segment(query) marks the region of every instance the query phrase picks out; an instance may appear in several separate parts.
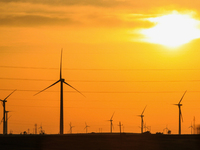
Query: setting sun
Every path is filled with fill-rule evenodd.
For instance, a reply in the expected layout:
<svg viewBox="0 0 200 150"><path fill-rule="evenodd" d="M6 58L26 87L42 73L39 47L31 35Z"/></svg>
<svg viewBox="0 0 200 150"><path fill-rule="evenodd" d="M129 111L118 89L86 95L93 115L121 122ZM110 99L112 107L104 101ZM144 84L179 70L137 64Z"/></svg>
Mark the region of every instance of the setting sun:
<svg viewBox="0 0 200 150"><path fill-rule="evenodd" d="M145 40L144 38L143 41L151 43L160 44L169 47L177 47L187 43L194 39L199 38L200 38L200 30L198 27L199 24L200 26L200 21L193 18L192 19L192 15L188 14L181 14L175 11L174 10L172 14L164 15L160 17L152 18L148 18L147 20L153 23L155 23L155 26L151 28L141 30L141 33L145 36Z"/></svg>

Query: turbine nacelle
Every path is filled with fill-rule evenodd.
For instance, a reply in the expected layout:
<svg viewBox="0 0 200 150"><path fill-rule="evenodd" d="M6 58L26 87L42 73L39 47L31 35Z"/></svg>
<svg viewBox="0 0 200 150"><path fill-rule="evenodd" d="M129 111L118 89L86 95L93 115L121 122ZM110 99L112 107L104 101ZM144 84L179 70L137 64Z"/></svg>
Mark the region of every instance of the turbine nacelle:
<svg viewBox="0 0 200 150"><path fill-rule="evenodd" d="M183 105L181 104L173 104L176 105L179 107Z"/></svg>
<svg viewBox="0 0 200 150"><path fill-rule="evenodd" d="M137 115L142 118L145 116L143 115Z"/></svg>
<svg viewBox="0 0 200 150"><path fill-rule="evenodd" d="M7 100L0 100L0 101L5 102L7 102Z"/></svg>
<svg viewBox="0 0 200 150"><path fill-rule="evenodd" d="M60 80L61 82L65 82L65 79L61 78Z"/></svg>

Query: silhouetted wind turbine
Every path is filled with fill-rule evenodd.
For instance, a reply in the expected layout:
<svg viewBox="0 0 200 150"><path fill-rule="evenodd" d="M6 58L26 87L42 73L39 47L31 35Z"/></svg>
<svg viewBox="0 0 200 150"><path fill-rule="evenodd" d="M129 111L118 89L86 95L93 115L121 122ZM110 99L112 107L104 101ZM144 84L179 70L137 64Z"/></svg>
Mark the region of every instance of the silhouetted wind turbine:
<svg viewBox="0 0 200 150"><path fill-rule="evenodd" d="M86 129L86 134L87 132L87 128L91 126L88 126L86 122L85 121L85 125L86 125L84 129Z"/></svg>
<svg viewBox="0 0 200 150"><path fill-rule="evenodd" d="M183 117L181 111L181 106L182 106L181 102L184 96L187 91L188 90L186 90L183 95L178 104L173 104L176 105L177 105L179 109L179 134L181 134L181 118L183 122Z"/></svg>
<svg viewBox="0 0 200 150"><path fill-rule="evenodd" d="M110 119L111 120L107 120L110 121L111 125L110 126L110 130L112 134L112 128L114 128L112 121L114 121L112 119L114 115L115 112L114 112Z"/></svg>
<svg viewBox="0 0 200 150"><path fill-rule="evenodd" d="M193 125L192 127L192 123L191 121L191 126L188 127L191 128L191 133L192 135Z"/></svg>
<svg viewBox="0 0 200 150"><path fill-rule="evenodd" d="M72 128L76 126L72 126L71 123L71 121L69 125L70 127L70 134L72 134Z"/></svg>
<svg viewBox="0 0 200 150"><path fill-rule="evenodd" d="M121 127L124 125L120 123L122 122L120 120L118 127L119 125L120 133L121 135Z"/></svg>
<svg viewBox="0 0 200 150"><path fill-rule="evenodd" d="M166 124L166 128L163 129L163 135L165 130L166 130L166 134L167 134L169 129L168 128Z"/></svg>
<svg viewBox="0 0 200 150"><path fill-rule="evenodd" d="M63 116L63 83L67 85L72 88L85 97L82 93L66 82L65 83L65 79L62 78L62 51L61 49L61 54L60 69L60 79L51 85L46 88L35 94L36 95L42 92L51 87L60 82L60 134L63 134L64 130L64 128L63 123L64 125Z"/></svg>
<svg viewBox="0 0 200 150"><path fill-rule="evenodd" d="M141 117L141 133L143 133L143 129L144 123L143 119L144 115L143 114L147 106L146 105L142 113L140 114L142 115L137 115Z"/></svg>
<svg viewBox="0 0 200 150"><path fill-rule="evenodd" d="M7 99L10 95L16 91L16 89L12 92L3 100L0 99L1 102L2 100L3 110L3 134L7 134L6 129L6 105Z"/></svg>

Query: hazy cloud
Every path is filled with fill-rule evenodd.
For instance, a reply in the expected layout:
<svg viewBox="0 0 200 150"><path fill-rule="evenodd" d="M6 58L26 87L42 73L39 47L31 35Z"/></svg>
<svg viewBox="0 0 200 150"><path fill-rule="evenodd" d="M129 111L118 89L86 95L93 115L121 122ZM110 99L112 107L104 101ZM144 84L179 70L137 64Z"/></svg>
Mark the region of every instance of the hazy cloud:
<svg viewBox="0 0 200 150"><path fill-rule="evenodd" d="M168 3L172 0L156 1L152 2L152 1L143 0L139 1L125 0L0 0L0 9L1 13L0 18L0 26L31 26L54 25L77 25L98 27L123 27L127 28L148 27L152 26L152 23L140 19L147 17L146 14L151 14L153 11L156 15L157 12L150 10L154 7L164 6L163 5ZM173 4L177 4L180 0L175 0ZM169 8L174 8L171 4ZM167 5L163 9L167 8ZM157 10L160 11L160 9Z"/></svg>
<svg viewBox="0 0 200 150"><path fill-rule="evenodd" d="M28 15L24 16L8 16L0 17L1 26L35 26L58 25L66 25L75 24L75 23L77 24L78 23L74 21L69 18L52 18L43 16L31 15Z"/></svg>
<svg viewBox="0 0 200 150"><path fill-rule="evenodd" d="M72 26L78 25L82 25L83 28L84 26L91 27L119 27L134 28L139 25L145 26L150 24L138 19L145 16L141 15L131 15L127 14L127 10L122 8L120 9L104 8L100 7L88 6L58 6L37 4L23 3L18 3L3 3L0 6L1 15L0 16L0 26L40 26L45 25L49 26L54 25L63 26L74 25Z"/></svg>
<svg viewBox="0 0 200 150"><path fill-rule="evenodd" d="M87 5L102 6L106 7L116 5L121 5L129 1L117 0L0 0L0 2L8 3L12 2L19 3L28 3L37 4L54 5L61 5L59 6L68 5Z"/></svg>

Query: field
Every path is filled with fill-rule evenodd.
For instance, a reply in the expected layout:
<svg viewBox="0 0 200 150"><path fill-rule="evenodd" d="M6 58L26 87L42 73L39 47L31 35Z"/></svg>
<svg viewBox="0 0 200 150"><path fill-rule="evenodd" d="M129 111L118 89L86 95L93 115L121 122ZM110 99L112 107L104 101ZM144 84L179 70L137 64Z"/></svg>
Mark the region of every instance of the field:
<svg viewBox="0 0 200 150"><path fill-rule="evenodd" d="M62 150L66 149L67 150L180 150L200 150L200 135L173 135L151 134L136 134L126 133L120 134L116 133L112 134L100 133L92 133L90 134L76 134L54 135L5 135L7 136L0 135L0 149L3 150Z"/></svg>

